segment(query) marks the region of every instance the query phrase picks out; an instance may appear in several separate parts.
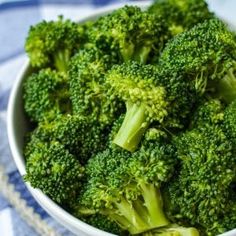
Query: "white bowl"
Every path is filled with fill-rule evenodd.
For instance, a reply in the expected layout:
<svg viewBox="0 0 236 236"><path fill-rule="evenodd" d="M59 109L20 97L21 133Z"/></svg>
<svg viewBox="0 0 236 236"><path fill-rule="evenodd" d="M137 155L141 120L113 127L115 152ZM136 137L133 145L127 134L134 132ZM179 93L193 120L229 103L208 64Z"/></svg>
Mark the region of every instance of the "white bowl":
<svg viewBox="0 0 236 236"><path fill-rule="evenodd" d="M22 87L23 81L27 76L30 71L29 61L27 60L23 66L17 77L14 85L12 89L9 101L8 108L8 117L7 122L8 134L9 142L13 158L19 171L22 177L26 172L25 165L25 161L23 155L24 136L28 130L29 124L27 119L24 114L22 96ZM77 235L92 236L112 236L113 234L105 232L85 223L82 221L76 218L62 208L54 202L41 191L33 188L26 182L27 187L37 201L50 215L67 228L71 231ZM94 12L89 16L80 20L79 22L83 22L87 20L92 20L109 13L123 5L118 4L100 9ZM135 5L137 5L144 9L151 3L149 1L145 2L136 3ZM236 230L234 230L229 232L222 234L222 236L236 236Z"/></svg>

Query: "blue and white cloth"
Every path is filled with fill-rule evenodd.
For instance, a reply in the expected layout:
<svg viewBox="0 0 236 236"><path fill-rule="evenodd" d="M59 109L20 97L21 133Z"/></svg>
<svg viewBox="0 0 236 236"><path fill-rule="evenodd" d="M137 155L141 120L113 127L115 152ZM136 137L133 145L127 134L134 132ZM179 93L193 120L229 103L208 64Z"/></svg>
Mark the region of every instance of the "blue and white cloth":
<svg viewBox="0 0 236 236"><path fill-rule="evenodd" d="M108 4L119 3L125 4L129 0L34 0L0 0L0 236L21 236L52 235L74 235L58 223L41 208L28 191L17 170L12 158L9 147L8 142L6 126L6 113L9 94L17 74L26 59L24 52L24 42L30 25L34 24L44 19L49 20L56 19L58 15L62 15L73 20L77 20L88 15L95 9ZM236 0L209 0L210 7L216 11L216 13L227 21L236 26Z"/></svg>

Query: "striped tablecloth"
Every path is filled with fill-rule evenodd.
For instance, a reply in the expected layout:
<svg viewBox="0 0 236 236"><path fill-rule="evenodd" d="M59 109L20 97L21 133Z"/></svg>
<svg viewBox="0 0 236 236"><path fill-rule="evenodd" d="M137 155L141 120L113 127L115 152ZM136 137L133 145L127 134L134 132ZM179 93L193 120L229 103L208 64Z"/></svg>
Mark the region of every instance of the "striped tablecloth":
<svg viewBox="0 0 236 236"><path fill-rule="evenodd" d="M96 8L116 2L120 2L125 4L128 0L60 0L7 0L9 1L0 0L0 236L7 236L65 235L74 235L67 230L48 215L37 203L26 188L18 172L14 163L9 149L6 126L7 118L6 113L9 94L17 74L23 64L26 57L23 47L25 38L30 25L34 24L44 19L56 19L58 15L63 15L67 18L77 20L90 14ZM222 17L236 26L236 0L210 0L208 5L213 9Z"/></svg>

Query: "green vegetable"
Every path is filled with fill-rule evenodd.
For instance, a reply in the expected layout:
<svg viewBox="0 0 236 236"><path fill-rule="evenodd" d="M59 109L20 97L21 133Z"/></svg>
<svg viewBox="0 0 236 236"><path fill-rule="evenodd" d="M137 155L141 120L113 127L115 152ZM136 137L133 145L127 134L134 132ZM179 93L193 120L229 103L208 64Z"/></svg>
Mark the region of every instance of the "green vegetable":
<svg viewBox="0 0 236 236"><path fill-rule="evenodd" d="M131 62L129 63L125 63L121 65L116 65L106 74L106 83L108 83L110 87L111 93L117 95L119 99L123 100L126 104L126 114L123 123L114 140L114 143L131 152L136 150L141 139L146 130L152 122L156 121L160 123L165 123L165 119L168 115L172 117L177 115L179 119L185 116L190 109L194 100L194 94L190 94L187 82L184 82L181 77L170 77L168 73L164 73L158 68L151 65L142 65L135 62Z"/></svg>
<svg viewBox="0 0 236 236"><path fill-rule="evenodd" d="M33 149L29 156L27 156L26 167L26 171L27 173L24 177L25 181L29 181L32 187L40 189L51 198L58 203L68 205L75 199L80 189L81 185L81 181L84 171L84 169L74 155L70 154L66 148L63 145L56 141L47 143L42 143L44 142L34 140L35 144Z"/></svg>
<svg viewBox="0 0 236 236"><path fill-rule="evenodd" d="M73 115L63 115L56 117L53 121L49 122L41 122L37 128L32 135L32 139L39 139L45 142L57 141L64 145L67 150L72 154L73 154L79 159L81 163L85 163L90 157L101 151L105 149L108 139L107 134L109 130L100 126L96 123L91 121L87 118L81 116ZM34 147L33 143L30 147Z"/></svg>
<svg viewBox="0 0 236 236"><path fill-rule="evenodd" d="M189 81L192 81L194 87L199 94L203 94L207 91L217 91L219 97L223 99L228 103L229 103L236 98L235 91L235 78L234 73L236 53L236 43L233 34L229 31L224 23L217 19L211 19L195 26L189 30L178 35L169 41L162 53L159 62L160 66L165 70L169 70L175 73L183 75L181 76L186 76Z"/></svg>
<svg viewBox="0 0 236 236"><path fill-rule="evenodd" d="M174 170L175 159L173 146L165 142L161 143L154 141L147 140L138 151L132 154L129 152L119 149L108 149L103 152L98 154L90 159L86 167L87 182L84 184L82 193L79 200L80 213L87 215L99 213L105 215L110 219L118 223L119 226L133 234L141 233L156 227L161 227L170 224L163 211L163 205L160 190L161 184L169 180Z"/></svg>
<svg viewBox="0 0 236 236"><path fill-rule="evenodd" d="M198 23L202 22L213 17L213 13L209 11L207 4L204 0L187 0L189 1L183 0L155 0L153 4L149 7L148 11L160 17L160 16L166 21L171 32L173 36L186 30L190 29Z"/></svg>
<svg viewBox="0 0 236 236"><path fill-rule="evenodd" d="M70 75L70 95L74 114L77 114L81 116L89 117L93 121L97 122L102 126L111 125L114 121L119 115L123 109L123 104L112 94L108 90L105 85L105 75L108 70L116 62L115 58L106 54L102 53L102 51L96 48L92 47L87 49L80 50L71 60L69 73Z"/></svg>
<svg viewBox="0 0 236 236"><path fill-rule="evenodd" d="M168 29L165 23L164 19L149 13L141 10L138 6L126 6L114 11L106 16L101 17L94 25L89 32L90 41L98 47L112 54L118 55L121 61L135 60L142 63L146 63L149 57L149 54L154 51L155 54L159 54L169 37Z"/></svg>
<svg viewBox="0 0 236 236"><path fill-rule="evenodd" d="M67 72L67 68L70 57L74 54L83 43L84 33L83 27L69 20L64 20L63 17L59 17L57 21L43 21L31 27L29 31L28 36L25 43L25 50L30 58L30 62L33 67L42 68L49 66L55 68L59 71Z"/></svg>
<svg viewBox="0 0 236 236"><path fill-rule="evenodd" d="M224 123L227 122L224 118L222 111L219 107L219 103L213 100L203 105L198 110L198 119L193 127L174 139L174 142L177 148L177 154L179 162L179 167L178 171L171 181L168 182L165 189L167 193L165 198L168 215L173 222L189 223L190 225L199 226L208 235L217 235L231 229L236 227L236 222L234 216L235 212L232 207L235 203L235 191L233 187L235 183L236 174L236 167L235 148L228 135L224 130ZM231 220L231 226L224 222ZM227 216L227 220L223 217Z"/></svg>
<svg viewBox="0 0 236 236"><path fill-rule="evenodd" d="M43 69L36 73L31 74L24 82L23 89L24 108L31 121L32 120L37 122L45 120L52 120L60 114L66 114L71 113L71 102L69 99L69 89L68 82L67 78L64 73L59 73L48 68L49 69Z"/></svg>

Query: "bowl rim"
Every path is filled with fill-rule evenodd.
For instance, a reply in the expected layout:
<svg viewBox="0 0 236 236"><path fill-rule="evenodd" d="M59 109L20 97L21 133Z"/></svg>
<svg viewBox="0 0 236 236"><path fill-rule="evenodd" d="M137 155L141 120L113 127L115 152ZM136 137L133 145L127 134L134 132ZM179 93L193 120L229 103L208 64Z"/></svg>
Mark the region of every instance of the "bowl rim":
<svg viewBox="0 0 236 236"><path fill-rule="evenodd" d="M105 231L99 229L88 224L77 218L65 210L52 200L40 190L33 188L27 181L25 183L28 189L36 200L40 205L54 220L58 221L58 219L55 219L54 214L58 217L55 218L60 218L59 222L67 228L68 228L67 224L71 225L74 228L80 230L84 233L92 235L109 236L114 236L114 234L109 233ZM17 145L16 137L14 129L14 109L16 105L16 99L19 92L22 88L22 83L25 77L30 66L29 60L27 56L16 78L12 87L8 103L7 112L7 131L9 144L13 159L19 172L22 177L26 174L25 162L23 156L20 152ZM77 22L84 22L93 18L108 14L114 10L119 8L125 5L134 5L138 6L142 8L149 6L151 1L148 1L143 2L135 1L128 3L122 3L114 4L94 10L93 12L85 16L80 18ZM64 222L60 221L63 220Z"/></svg>

